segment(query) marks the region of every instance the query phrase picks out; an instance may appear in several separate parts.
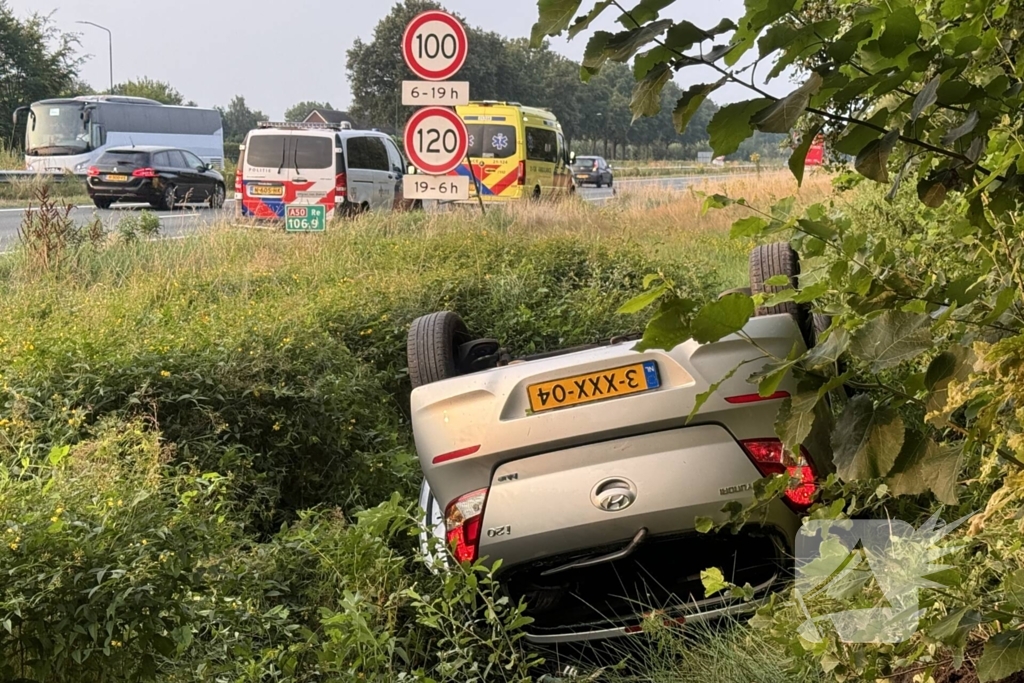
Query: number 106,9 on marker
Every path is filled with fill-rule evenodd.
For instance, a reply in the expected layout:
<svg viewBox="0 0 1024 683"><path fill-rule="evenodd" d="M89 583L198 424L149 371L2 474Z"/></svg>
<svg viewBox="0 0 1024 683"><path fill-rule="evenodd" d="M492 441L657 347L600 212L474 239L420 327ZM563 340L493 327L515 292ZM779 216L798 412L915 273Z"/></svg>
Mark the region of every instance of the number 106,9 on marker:
<svg viewBox="0 0 1024 683"><path fill-rule="evenodd" d="M441 176L412 175L404 177L404 198L409 199L429 199L445 201L460 201L469 199L469 178L464 176Z"/></svg>

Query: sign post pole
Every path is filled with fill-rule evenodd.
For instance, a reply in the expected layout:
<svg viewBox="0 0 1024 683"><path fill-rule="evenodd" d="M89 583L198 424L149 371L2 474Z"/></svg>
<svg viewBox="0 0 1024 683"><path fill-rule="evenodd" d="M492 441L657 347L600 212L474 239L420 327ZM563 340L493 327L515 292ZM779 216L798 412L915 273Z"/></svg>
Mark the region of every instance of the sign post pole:
<svg viewBox="0 0 1024 683"><path fill-rule="evenodd" d="M485 204L484 203L482 197L481 181L473 170L471 158L467 154L466 159L466 164L471 176L472 177L482 215L486 216Z"/></svg>

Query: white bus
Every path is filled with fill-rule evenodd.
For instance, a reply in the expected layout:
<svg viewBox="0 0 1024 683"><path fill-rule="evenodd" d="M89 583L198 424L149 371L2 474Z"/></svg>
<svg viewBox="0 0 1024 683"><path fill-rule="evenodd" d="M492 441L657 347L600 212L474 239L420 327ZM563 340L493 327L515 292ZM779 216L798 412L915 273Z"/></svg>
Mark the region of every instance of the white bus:
<svg viewBox="0 0 1024 683"><path fill-rule="evenodd" d="M133 146L163 146L189 150L216 168L224 168L223 126L220 115L216 110L167 105L145 98L100 95L44 100L14 110L14 121L17 128L20 116L26 115L26 168L36 172L59 171L84 173L107 148Z"/></svg>

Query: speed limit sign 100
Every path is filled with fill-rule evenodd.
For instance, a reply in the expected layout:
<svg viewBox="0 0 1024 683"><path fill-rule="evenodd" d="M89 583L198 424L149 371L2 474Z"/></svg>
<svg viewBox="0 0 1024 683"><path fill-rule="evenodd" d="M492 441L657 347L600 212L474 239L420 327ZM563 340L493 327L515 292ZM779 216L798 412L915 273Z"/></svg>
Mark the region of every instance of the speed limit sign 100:
<svg viewBox="0 0 1024 683"><path fill-rule="evenodd" d="M452 110L440 107L427 107L416 112L408 122L405 133L405 148L411 162L424 173L432 175L445 175L455 170L466 158L468 151L468 132L461 118Z"/></svg>
<svg viewBox="0 0 1024 683"><path fill-rule="evenodd" d="M468 52L468 40L466 30L460 21L446 12L434 10L423 13L414 18L407 27L403 40L403 54L410 69L420 78L430 81L439 81L448 79L455 75L464 65Z"/></svg>

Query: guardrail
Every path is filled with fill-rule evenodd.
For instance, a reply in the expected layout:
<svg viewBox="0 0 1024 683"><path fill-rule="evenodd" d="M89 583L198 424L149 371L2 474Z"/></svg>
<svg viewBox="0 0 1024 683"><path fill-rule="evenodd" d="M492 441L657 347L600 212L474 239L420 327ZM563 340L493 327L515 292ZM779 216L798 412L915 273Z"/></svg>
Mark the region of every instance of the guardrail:
<svg viewBox="0 0 1024 683"><path fill-rule="evenodd" d="M23 170L14 171L8 170L0 170L0 184L13 182L19 180L29 180L39 178L47 179L53 182L61 182L83 180L87 175L83 173L57 172L42 172Z"/></svg>

